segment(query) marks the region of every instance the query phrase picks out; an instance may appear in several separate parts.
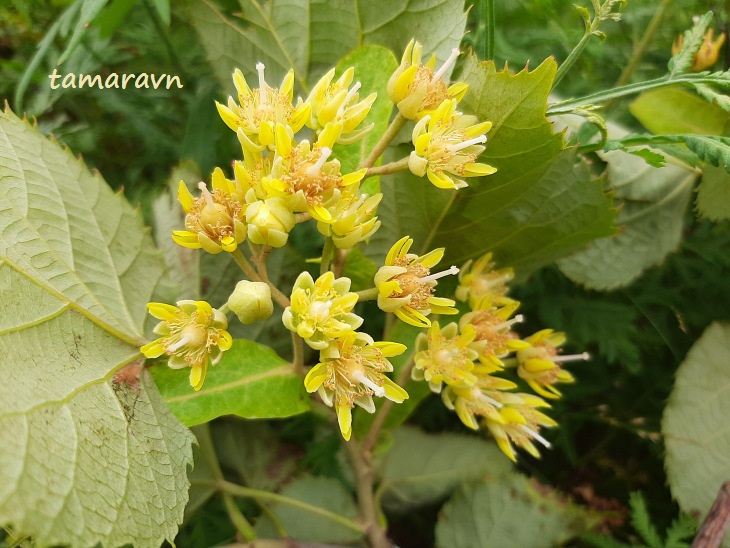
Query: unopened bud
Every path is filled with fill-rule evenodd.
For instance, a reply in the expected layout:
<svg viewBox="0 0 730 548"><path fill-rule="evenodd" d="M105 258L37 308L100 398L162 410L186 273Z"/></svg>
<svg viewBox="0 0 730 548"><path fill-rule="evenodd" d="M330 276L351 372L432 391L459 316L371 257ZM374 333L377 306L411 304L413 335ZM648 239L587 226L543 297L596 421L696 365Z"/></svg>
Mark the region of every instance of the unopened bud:
<svg viewBox="0 0 730 548"><path fill-rule="evenodd" d="M273 304L269 286L263 282L255 282L244 280L237 283L236 287L228 300L228 307L239 319L244 324L250 324L260 320L267 320L273 313Z"/></svg>

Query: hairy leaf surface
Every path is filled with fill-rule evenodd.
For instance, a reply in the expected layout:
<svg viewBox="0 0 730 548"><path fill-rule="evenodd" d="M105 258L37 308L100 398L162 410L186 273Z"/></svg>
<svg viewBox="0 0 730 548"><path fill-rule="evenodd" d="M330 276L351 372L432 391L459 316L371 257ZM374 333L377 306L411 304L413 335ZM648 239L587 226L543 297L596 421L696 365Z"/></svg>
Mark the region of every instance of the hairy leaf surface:
<svg viewBox="0 0 730 548"><path fill-rule="evenodd" d="M143 372L139 345L145 342L142 335L147 303L163 271L162 261L136 211L70 154L8 111L0 116L0 294L4 309L0 321L0 372L5 380L0 386L0 523L33 536L37 545L117 545L156 546L174 538L188 497L187 465L191 462L192 435L169 413L147 373Z"/></svg>
<svg viewBox="0 0 730 548"><path fill-rule="evenodd" d="M714 221L720 221L730 218L730 174L721 168L712 166L706 166L703 171L702 179L698 189L696 204L698 212L701 216Z"/></svg>

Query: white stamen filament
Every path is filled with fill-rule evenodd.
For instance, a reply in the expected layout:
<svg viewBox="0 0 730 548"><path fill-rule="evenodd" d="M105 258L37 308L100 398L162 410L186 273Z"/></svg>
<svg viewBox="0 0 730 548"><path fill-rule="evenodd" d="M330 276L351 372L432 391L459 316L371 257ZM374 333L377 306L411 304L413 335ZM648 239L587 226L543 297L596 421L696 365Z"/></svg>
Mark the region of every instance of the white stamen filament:
<svg viewBox="0 0 730 548"><path fill-rule="evenodd" d="M172 345L170 345L167 349L168 352L173 352L177 351L177 350L193 340L193 338L191 335L187 335L182 338L176 343Z"/></svg>
<svg viewBox="0 0 730 548"><path fill-rule="evenodd" d="M259 100L260 106L267 106L267 86L264 77L265 65L260 62L256 64L256 69L258 73L259 79Z"/></svg>
<svg viewBox="0 0 730 548"><path fill-rule="evenodd" d="M198 187L201 191L202 195L204 198L208 206L213 206L214 204L212 196L207 187L205 183L201 181L200 183L199 181Z"/></svg>
<svg viewBox="0 0 730 548"><path fill-rule="evenodd" d="M486 395L478 389L475 389L477 399L479 399L493 406L498 409L502 408L503 404L492 398Z"/></svg>
<svg viewBox="0 0 730 548"><path fill-rule="evenodd" d="M507 328L516 323L520 323L524 321L524 316L520 314L516 316L512 319L499 324L493 327L494 330L497 331Z"/></svg>
<svg viewBox="0 0 730 548"><path fill-rule="evenodd" d="M453 48L449 57L440 68L434 75L433 79L441 78L444 74L455 62L460 53L459 48Z"/></svg>
<svg viewBox="0 0 730 548"><path fill-rule="evenodd" d="M351 378L356 381L366 386L371 389L376 396L381 397L385 396L385 391L383 387L379 386L369 379L362 371L357 371L350 374Z"/></svg>
<svg viewBox="0 0 730 548"><path fill-rule="evenodd" d="M361 194L357 201L347 209L346 214L347 215L354 215L367 198L369 196L365 194Z"/></svg>
<svg viewBox="0 0 730 548"><path fill-rule="evenodd" d="M306 170L306 174L310 176L317 176L320 172L325 163L332 152L328 147L323 147L320 149L321 153L319 158L316 163L312 165Z"/></svg>
<svg viewBox="0 0 730 548"><path fill-rule="evenodd" d="M332 305L332 301L318 301L312 302L309 308L309 314L319 320L323 320L327 318L330 314L330 309Z"/></svg>
<svg viewBox="0 0 730 548"><path fill-rule="evenodd" d="M573 361L589 360L591 355L587 352L585 352L581 354L569 355L561 355L552 357L552 362L559 363Z"/></svg>
<svg viewBox="0 0 730 548"><path fill-rule="evenodd" d="M455 275L459 273L460 269L453 264L450 268L444 271L419 278L419 282L425 283L430 282L449 275Z"/></svg>
<svg viewBox="0 0 730 548"><path fill-rule="evenodd" d="M505 274L503 275L498 277L491 280L487 280L486 283L486 287L487 289L499 284L507 282L511 280L512 276L509 274Z"/></svg>
<svg viewBox="0 0 730 548"><path fill-rule="evenodd" d="M548 449L551 448L551 444L543 437L535 431L525 425L520 425L521 429L532 438L539 442Z"/></svg>
<svg viewBox="0 0 730 548"><path fill-rule="evenodd" d="M343 113L348 104L361 87L361 82L357 81L352 88L348 93L340 108L338 110L338 116L342 116Z"/></svg>
<svg viewBox="0 0 730 548"><path fill-rule="evenodd" d="M473 145L484 143L487 141L487 137L485 135L481 135L468 140L463 141L462 143L451 145L449 146L449 150L454 153L469 147Z"/></svg>

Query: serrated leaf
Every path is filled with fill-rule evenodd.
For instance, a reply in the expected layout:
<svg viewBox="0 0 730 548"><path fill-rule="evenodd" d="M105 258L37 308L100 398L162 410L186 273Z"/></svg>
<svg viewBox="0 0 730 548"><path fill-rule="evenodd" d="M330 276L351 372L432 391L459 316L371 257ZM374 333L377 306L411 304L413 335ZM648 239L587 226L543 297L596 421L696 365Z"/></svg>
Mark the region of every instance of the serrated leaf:
<svg viewBox="0 0 730 548"><path fill-rule="evenodd" d="M645 500L641 493L637 491L630 494L629 502L631 510L631 522L634 528L641 536L649 548L663 548L663 543L656 528L652 522Z"/></svg>
<svg viewBox="0 0 730 548"><path fill-rule="evenodd" d="M241 22L230 19L209 0L191 4L191 17L217 76L226 89L232 90L231 77L234 68L240 68L246 77L255 78L255 61L266 63L267 80L277 85L289 69L293 67L299 85L306 93L317 78L353 49L366 44L376 44L386 46L399 54L411 38L415 37L422 42L425 52L434 52L440 61L446 60L452 47L458 47L464 32L466 16L462 0L411 0L406 7L386 0L271 0L261 3L256 0L240 0Z"/></svg>
<svg viewBox="0 0 730 548"><path fill-rule="evenodd" d="M319 543L352 543L362 538L362 534L317 513L291 505L282 503L269 505L268 509L277 517L280 524L290 537L299 541ZM352 519L358 515L358 510L352 496L338 480L324 477L304 477L293 481L284 487L280 495L305 503L315 509L322 509ZM269 519L258 522L256 528L260 535L277 538L277 533Z"/></svg>
<svg viewBox="0 0 730 548"><path fill-rule="evenodd" d="M699 185L696 203L697 209L701 217L716 221L726 220L730 218L730 175L722 168L710 166L706 166L703 171L702 179Z"/></svg>
<svg viewBox="0 0 730 548"><path fill-rule="evenodd" d="M703 37L713 18L713 12L707 12L700 18L695 23L692 28L684 33L683 42L682 46L677 54L673 55L668 64L668 68L670 77L688 70L692 65L696 54L700 48L703 42Z"/></svg>
<svg viewBox="0 0 730 548"><path fill-rule="evenodd" d="M725 124L730 120L730 115L717 105L709 103L679 87L669 87L645 92L629 104L629 110L647 130L657 135L670 134L690 134L719 135L723 133Z"/></svg>
<svg viewBox="0 0 730 548"><path fill-rule="evenodd" d="M726 419L730 412L730 400L726 395L730 387L730 324L714 322L708 327L700 338L692 347L677 371L675 383L662 419L662 433L665 440L666 452L665 464L670 488L682 511L686 513L698 512L702 517L709 511L723 482L727 480L730 469L730 424Z"/></svg>
<svg viewBox="0 0 730 548"><path fill-rule="evenodd" d="M445 433L430 435L412 428L403 427L393 432L394 442L392 449L384 456L377 469L381 479L380 489L385 507L391 511L402 512L435 502L446 497L462 483L478 481L487 476L499 476L509 473L512 468L511 463L495 444L475 436Z"/></svg>
<svg viewBox="0 0 730 548"><path fill-rule="evenodd" d="M278 418L291 416L309 410L309 402L301 377L295 373L291 364L278 356L271 348L246 340L234 340L232 348L225 353L220 363L209 371L204 387L197 391L192 390L188 378L188 371L170 369L164 362L149 368L166 403L179 420L188 426L204 423L226 414L233 414L246 418Z"/></svg>
<svg viewBox="0 0 730 548"><path fill-rule="evenodd" d="M615 237L596 240L585 250L559 261L559 268L572 280L591 289L608 290L627 285L648 268L662 262L668 254L674 251L680 244L686 209L690 199L694 182L697 175L695 171L679 165L668 164L661 168L650 167L644 161L619 150L601 154L607 165L608 185L613 188L621 206L616 222L622 229ZM621 130L614 126L610 129L612 134Z"/></svg>
<svg viewBox="0 0 730 548"><path fill-rule="evenodd" d="M478 63L473 55L467 60L461 79L470 84L470 91L460 105L463 110L493 123L486 151L480 160L497 167L498 172L487 177L470 179L468 188L457 191L445 191L436 188L426 180L404 172L383 178L381 187L384 197L379 210L383 224L365 252L379 261L396 240L408 233L415 241L413 252L420 253L441 246L446 247L445 264L458 264L491 250L500 264L513 266L525 273L578 249L594 239L613 234L611 202L604 194L598 181L591 181L587 166L576 163L574 151L563 151L563 134L552 134L552 126L545 118L548 94L556 71L556 61L548 59L532 72L524 70L513 76L507 71L497 71L493 62Z"/></svg>
<svg viewBox="0 0 730 548"><path fill-rule="evenodd" d="M469 484L455 494L443 507L436 528L436 546L443 548L479 548L487 546L515 546L536 548L557 546L581 529L558 501L546 499L522 477L515 475L506 475L494 480Z"/></svg>
<svg viewBox="0 0 730 548"><path fill-rule="evenodd" d="M173 540L188 497L186 467L191 461L191 434L169 413L147 373L142 370L141 342L147 302L163 270L162 261L136 211L67 152L8 111L0 115L0 265L0 296L4 309L0 321L0 370L5 380L0 386L0 524L10 524L19 532L33 535L38 546L59 545L159 546L164 539Z"/></svg>
<svg viewBox="0 0 730 548"><path fill-rule="evenodd" d="M716 167L720 167L724 168L726 172L730 173L730 137L691 135L685 135L681 137L688 148L694 152L700 159Z"/></svg>
<svg viewBox="0 0 730 548"><path fill-rule="evenodd" d="M699 95L711 104L719 106L723 111L730 111L730 98L728 95L717 92L709 85L697 83L693 83L692 86Z"/></svg>

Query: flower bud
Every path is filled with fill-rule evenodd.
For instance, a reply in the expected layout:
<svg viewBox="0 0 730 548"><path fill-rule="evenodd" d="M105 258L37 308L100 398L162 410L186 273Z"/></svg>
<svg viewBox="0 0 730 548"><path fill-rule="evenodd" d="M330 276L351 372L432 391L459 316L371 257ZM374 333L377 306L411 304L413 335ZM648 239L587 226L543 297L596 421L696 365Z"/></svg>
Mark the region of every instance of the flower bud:
<svg viewBox="0 0 730 548"><path fill-rule="evenodd" d="M246 217L248 224L248 236L252 243L266 245L274 247L282 247L287 243L289 231L293 228L296 222L293 214L286 205L283 199L276 197L261 201L257 201L249 205L246 211Z"/></svg>
<svg viewBox="0 0 730 548"><path fill-rule="evenodd" d="M250 324L260 320L267 320L273 313L273 305L269 285L263 282L255 282L244 280L237 283L236 287L230 296L227 303L230 310L235 313L239 320L244 324Z"/></svg>

